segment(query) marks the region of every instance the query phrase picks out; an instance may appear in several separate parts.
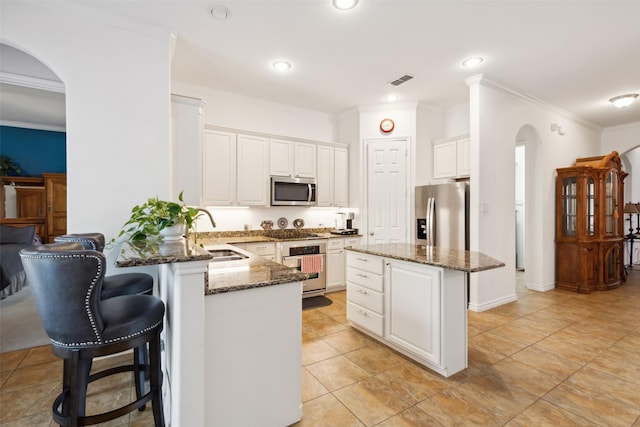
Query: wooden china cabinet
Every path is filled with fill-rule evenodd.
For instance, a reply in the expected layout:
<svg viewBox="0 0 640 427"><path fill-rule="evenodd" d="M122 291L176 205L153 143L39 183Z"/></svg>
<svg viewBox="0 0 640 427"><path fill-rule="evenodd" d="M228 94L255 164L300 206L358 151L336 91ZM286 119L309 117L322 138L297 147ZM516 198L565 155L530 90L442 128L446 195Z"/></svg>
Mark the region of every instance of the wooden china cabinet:
<svg viewBox="0 0 640 427"><path fill-rule="evenodd" d="M67 195L66 174L58 173L43 173L41 177L20 177L4 176L0 177L0 224L14 227L35 226L36 232L41 238L44 243L51 243L57 235L66 234L67 204Z"/></svg>
<svg viewBox="0 0 640 427"><path fill-rule="evenodd" d="M620 158L617 152L613 151L608 155L577 159L573 167L557 168L556 195L556 262L557 288L584 293L589 293L595 290L607 290L619 287L624 278L623 255L624 232L623 227L623 209L624 179L628 174L622 170Z"/></svg>

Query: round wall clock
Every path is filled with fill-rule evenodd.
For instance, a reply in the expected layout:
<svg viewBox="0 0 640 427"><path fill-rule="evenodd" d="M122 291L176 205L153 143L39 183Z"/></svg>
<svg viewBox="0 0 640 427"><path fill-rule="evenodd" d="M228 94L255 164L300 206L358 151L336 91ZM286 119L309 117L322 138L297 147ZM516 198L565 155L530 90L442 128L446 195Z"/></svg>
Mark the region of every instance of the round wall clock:
<svg viewBox="0 0 640 427"><path fill-rule="evenodd" d="M394 123L392 119L386 118L380 122L380 130L385 133L389 133L393 131L394 127Z"/></svg>

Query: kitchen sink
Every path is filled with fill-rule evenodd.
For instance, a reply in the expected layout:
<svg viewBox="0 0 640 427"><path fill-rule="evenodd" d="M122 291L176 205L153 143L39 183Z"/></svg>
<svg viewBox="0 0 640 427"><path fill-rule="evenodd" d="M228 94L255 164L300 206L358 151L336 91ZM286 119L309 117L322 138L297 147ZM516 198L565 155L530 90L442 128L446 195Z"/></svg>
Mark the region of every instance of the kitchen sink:
<svg viewBox="0 0 640 427"><path fill-rule="evenodd" d="M248 258L248 256L230 249L211 249L207 251L212 254L214 258L209 262L216 262L229 261L240 260Z"/></svg>

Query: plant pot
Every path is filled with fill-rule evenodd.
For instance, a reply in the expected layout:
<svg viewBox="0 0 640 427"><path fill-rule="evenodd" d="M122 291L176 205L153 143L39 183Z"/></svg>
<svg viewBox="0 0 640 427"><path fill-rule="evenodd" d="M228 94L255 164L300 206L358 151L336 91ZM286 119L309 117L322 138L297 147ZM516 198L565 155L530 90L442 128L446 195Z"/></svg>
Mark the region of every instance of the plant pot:
<svg viewBox="0 0 640 427"><path fill-rule="evenodd" d="M173 241L181 239L185 233L185 224L174 224L174 225L166 227L159 232L162 237L164 241Z"/></svg>

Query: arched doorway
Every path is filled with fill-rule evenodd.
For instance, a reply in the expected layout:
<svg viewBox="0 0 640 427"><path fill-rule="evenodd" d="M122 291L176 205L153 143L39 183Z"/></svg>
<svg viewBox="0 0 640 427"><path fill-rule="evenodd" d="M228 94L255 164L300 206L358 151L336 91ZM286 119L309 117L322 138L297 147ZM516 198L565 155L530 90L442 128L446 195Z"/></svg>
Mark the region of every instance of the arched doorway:
<svg viewBox="0 0 640 427"><path fill-rule="evenodd" d="M531 236L543 236L543 230L542 217L536 212L543 207L543 198L542 189L536 183L542 175L540 153L540 138L538 132L530 125L523 125L516 134L515 148L518 155L517 159L521 164L516 166L516 190L515 201L516 209L520 211L516 213L516 248L521 248L518 254L520 259L516 261L516 267L521 266L524 271L524 280L526 288L543 291L543 251L542 238L535 238ZM523 173L518 174L519 170Z"/></svg>

